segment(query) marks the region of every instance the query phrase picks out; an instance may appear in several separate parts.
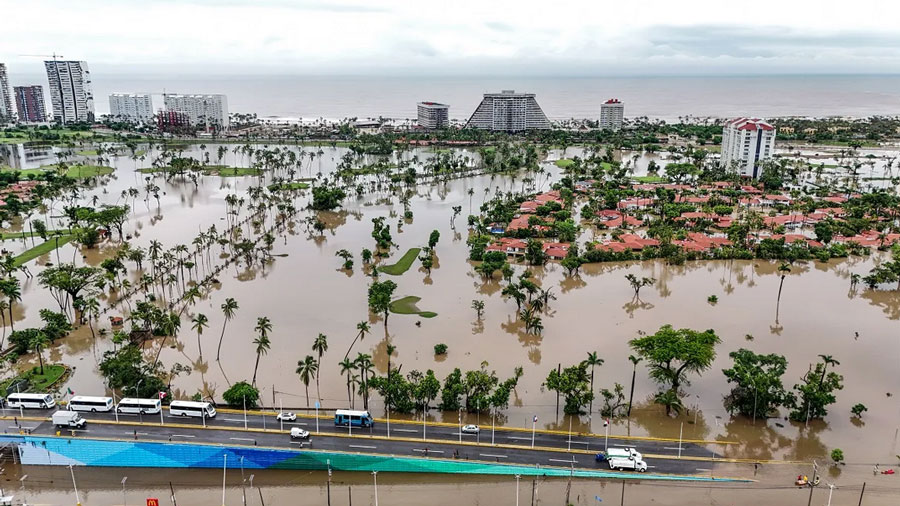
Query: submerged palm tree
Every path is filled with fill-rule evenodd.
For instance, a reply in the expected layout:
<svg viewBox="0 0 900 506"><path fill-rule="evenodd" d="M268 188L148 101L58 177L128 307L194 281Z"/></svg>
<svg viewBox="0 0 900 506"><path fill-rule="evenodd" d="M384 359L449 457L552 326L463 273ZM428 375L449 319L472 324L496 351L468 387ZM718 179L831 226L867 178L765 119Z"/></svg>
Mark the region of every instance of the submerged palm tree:
<svg viewBox="0 0 900 506"><path fill-rule="evenodd" d="M598 357L598 352L588 352L588 358L584 362L586 365L591 367L590 389L593 395L594 378L594 370L595 366L602 366L604 363L604 359ZM589 409L589 413L592 413L592 406L593 396L591 398Z"/></svg>
<svg viewBox="0 0 900 506"><path fill-rule="evenodd" d="M327 336L321 333L319 333L312 346L313 351L317 353L317 367L315 379L316 379L317 398L321 401L321 397L319 387L319 379L321 371L321 363L323 355L328 349Z"/></svg>
<svg viewBox="0 0 900 506"><path fill-rule="evenodd" d="M347 384L348 399L348 403L352 403L351 390L351 384L352 380L353 372L356 368L355 362L346 358L342 361L338 363L341 368L341 375L346 374L347 378L346 382Z"/></svg>
<svg viewBox="0 0 900 506"><path fill-rule="evenodd" d="M204 328L208 327L208 319L203 313L198 313L192 320L192 328L197 332L198 340L198 347L200 359L202 360L202 351L201 338Z"/></svg>
<svg viewBox="0 0 900 506"><path fill-rule="evenodd" d="M318 368L318 363L314 357L308 354L303 360L298 361L296 370L295 371L299 376L305 387L306 395L306 404L309 408L309 392L308 390L310 381L317 374Z"/></svg>
<svg viewBox="0 0 900 506"><path fill-rule="evenodd" d="M217 349L217 355L216 360L219 361L221 347L225 332L227 323L233 318L236 311L239 307L235 299L228 297L221 306L224 317L223 325Z"/></svg>
<svg viewBox="0 0 900 506"><path fill-rule="evenodd" d="M356 327L358 331L356 336L345 354L345 359L348 357L350 352L357 341L364 339L365 335L370 332L370 328L368 322L364 321L360 321Z"/></svg>
<svg viewBox="0 0 900 506"><path fill-rule="evenodd" d="M271 346L268 334L272 329L272 325L268 317L259 317L255 329L259 334L252 343L256 345L256 358L252 380L252 385L255 386L260 357L266 354Z"/></svg>

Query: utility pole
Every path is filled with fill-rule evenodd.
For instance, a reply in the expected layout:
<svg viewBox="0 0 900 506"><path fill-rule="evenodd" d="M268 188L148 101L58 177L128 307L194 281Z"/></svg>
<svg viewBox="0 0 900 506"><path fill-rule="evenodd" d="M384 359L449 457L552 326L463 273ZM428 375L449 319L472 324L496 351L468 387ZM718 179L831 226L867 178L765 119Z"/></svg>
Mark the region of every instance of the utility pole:
<svg viewBox="0 0 900 506"><path fill-rule="evenodd" d="M126 493L125 484L126 486L127 476L125 476L121 481L122 486L123 502L123 506L127 506Z"/></svg>
<svg viewBox="0 0 900 506"><path fill-rule="evenodd" d="M831 502L834 488L835 488L834 484L830 483L828 484L829 488L829 494L828 499L827 506L831 506Z"/></svg>
<svg viewBox="0 0 900 506"><path fill-rule="evenodd" d="M516 506L519 506L519 484L521 476L522 475L517 474L515 475L516 483Z"/></svg>
<svg viewBox="0 0 900 506"><path fill-rule="evenodd" d="M170 490L170 496L173 506L177 506L177 503L175 493L173 486L171 482L169 482Z"/></svg>
<svg viewBox="0 0 900 506"><path fill-rule="evenodd" d="M240 464L242 483L241 481L242 495L242 506L246 506L247 502L246 501L246 490L245 485L246 481L244 475L244 468L243 466L244 456L240 456Z"/></svg>
<svg viewBox="0 0 900 506"><path fill-rule="evenodd" d="M535 502L536 479L537 478L533 478L532 483L532 485L531 506L534 506Z"/></svg>
<svg viewBox="0 0 900 506"><path fill-rule="evenodd" d="M865 481L862 486L862 487L859 499L858 506L862 506L863 496L865 491L866 483Z"/></svg>
<svg viewBox="0 0 900 506"><path fill-rule="evenodd" d="M622 489L621 493L620 506L624 506L625 486L625 480L622 480Z"/></svg>
<svg viewBox="0 0 900 506"><path fill-rule="evenodd" d="M330 487L331 483L332 471L330 465L330 459L328 459L327 462L328 469L327 488L327 506L331 506Z"/></svg>
<svg viewBox="0 0 900 506"><path fill-rule="evenodd" d="M808 504L807 506L811 506L812 498L815 485L817 477L817 471L818 467L816 462L814 460L814 471L813 480L809 483L810 491L809 495Z"/></svg>
<svg viewBox="0 0 900 506"><path fill-rule="evenodd" d="M73 465L70 464L69 467L73 483L73 487L75 492L76 504L76 506L81 506L81 505L77 488L77 486L74 475L74 470Z"/></svg>

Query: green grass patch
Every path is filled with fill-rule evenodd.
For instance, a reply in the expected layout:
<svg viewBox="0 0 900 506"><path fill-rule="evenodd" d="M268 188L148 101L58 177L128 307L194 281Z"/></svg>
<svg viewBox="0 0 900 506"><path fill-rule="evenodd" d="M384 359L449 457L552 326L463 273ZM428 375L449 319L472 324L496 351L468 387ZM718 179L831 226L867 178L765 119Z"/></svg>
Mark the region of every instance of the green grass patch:
<svg viewBox="0 0 900 506"><path fill-rule="evenodd" d="M665 177L657 176L653 176L647 175L649 176L632 176L630 179L637 182L644 183L661 183L666 181Z"/></svg>
<svg viewBox="0 0 900 506"><path fill-rule="evenodd" d="M30 384L29 391L36 392L42 392L46 391L65 374L67 370L64 365L56 364L44 364L44 374L40 374L40 366L36 366L21 374L13 378L10 378L0 382L0 388L4 394L8 386L20 380L24 379L28 380Z"/></svg>
<svg viewBox="0 0 900 506"><path fill-rule="evenodd" d="M0 240L20 239L33 236L38 237L37 232L31 231L21 231L17 232L0 232ZM69 233L67 230L55 230L49 231L49 229L46 233L47 236L52 238L52 236L61 235L65 235Z"/></svg>
<svg viewBox="0 0 900 506"><path fill-rule="evenodd" d="M389 309L392 313L399 314L416 314L424 318L432 318L438 315L437 313L429 311L422 311L417 307L417 303L421 300L420 297L412 296L407 296L391 302Z"/></svg>
<svg viewBox="0 0 900 506"><path fill-rule="evenodd" d="M114 173L115 169L107 166L87 165L73 165L67 167L65 175L71 178L78 179L85 179ZM53 166L54 170L57 166Z"/></svg>
<svg viewBox="0 0 900 506"><path fill-rule="evenodd" d="M69 234L58 236L58 243L56 237L52 237L47 241L27 250L14 258L14 265L18 267L42 255L52 252L57 246L57 245L62 246L74 239L74 235Z"/></svg>
<svg viewBox="0 0 900 506"><path fill-rule="evenodd" d="M288 190L300 190L307 189L311 186L307 183L303 182L292 182L286 183L272 184L268 186L269 191Z"/></svg>
<svg viewBox="0 0 900 506"><path fill-rule="evenodd" d="M413 262L416 260L421 248L410 248L395 264L383 266L377 270L386 274L393 275L401 275L407 271L411 267Z"/></svg>
<svg viewBox="0 0 900 506"><path fill-rule="evenodd" d="M252 168L244 167L233 167L221 165L209 165L199 167L198 171L203 175L209 175L227 177L258 176L262 171ZM138 173L152 174L173 173L177 170L169 165L162 167L152 167L136 169Z"/></svg>
<svg viewBox="0 0 900 506"><path fill-rule="evenodd" d="M572 159L564 158L565 159L560 159L555 162L556 166L564 169L574 164L576 162Z"/></svg>

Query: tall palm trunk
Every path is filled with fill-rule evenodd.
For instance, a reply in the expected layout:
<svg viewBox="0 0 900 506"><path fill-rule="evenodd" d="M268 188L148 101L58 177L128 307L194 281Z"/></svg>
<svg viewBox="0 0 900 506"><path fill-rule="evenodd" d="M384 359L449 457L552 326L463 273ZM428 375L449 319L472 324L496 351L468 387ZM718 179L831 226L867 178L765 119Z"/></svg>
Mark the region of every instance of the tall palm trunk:
<svg viewBox="0 0 900 506"><path fill-rule="evenodd" d="M260 358L260 354L258 353L257 353L254 370L252 381L252 385L255 386L256 382L257 372Z"/></svg>
<svg viewBox="0 0 900 506"><path fill-rule="evenodd" d="M224 336L225 330L226 330L227 320L223 323L223 325L219 342L218 341L216 361L217 360L218 362L220 358L220 352Z"/></svg>

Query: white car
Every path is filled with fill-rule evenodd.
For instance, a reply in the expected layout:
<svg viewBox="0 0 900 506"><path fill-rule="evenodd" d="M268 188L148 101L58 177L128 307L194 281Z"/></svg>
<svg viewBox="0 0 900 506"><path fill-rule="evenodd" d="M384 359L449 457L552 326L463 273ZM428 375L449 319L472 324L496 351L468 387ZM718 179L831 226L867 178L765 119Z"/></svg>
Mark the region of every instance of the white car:
<svg viewBox="0 0 900 506"><path fill-rule="evenodd" d="M297 417L295 413L289 412L280 412L276 415L276 419L279 421L295 421Z"/></svg>
<svg viewBox="0 0 900 506"><path fill-rule="evenodd" d="M469 424L462 427L461 431L465 434L477 434L481 431L478 425Z"/></svg>
<svg viewBox="0 0 900 506"><path fill-rule="evenodd" d="M307 430L302 429L298 427L292 427L290 431L290 435L291 439L305 439L309 438L310 434Z"/></svg>

